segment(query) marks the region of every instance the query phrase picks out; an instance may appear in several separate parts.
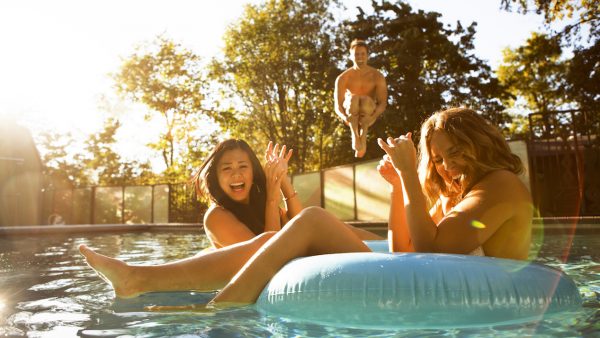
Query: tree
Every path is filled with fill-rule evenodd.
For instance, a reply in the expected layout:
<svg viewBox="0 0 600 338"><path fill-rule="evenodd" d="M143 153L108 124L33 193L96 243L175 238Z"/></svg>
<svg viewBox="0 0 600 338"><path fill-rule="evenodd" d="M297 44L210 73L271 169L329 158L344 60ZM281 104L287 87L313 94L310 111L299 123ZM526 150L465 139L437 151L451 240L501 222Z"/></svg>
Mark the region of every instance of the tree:
<svg viewBox="0 0 600 338"><path fill-rule="evenodd" d="M57 189L70 188L74 186L81 186L90 184L90 178L85 174L82 156L79 152L75 151L73 146L74 140L71 134L62 135L50 132L45 132L40 134L38 143L40 147L40 152L42 155L42 162L44 165L43 175L51 180L45 184L48 188Z"/></svg>
<svg viewBox="0 0 600 338"><path fill-rule="evenodd" d="M511 11L515 5L517 11L521 13L527 13L532 9L538 14L544 15L545 21L548 26L552 23L560 20L573 18L575 15L575 21L565 26L562 30L557 33L555 37L564 37L568 42L573 37L580 38L581 31L581 27L585 25L590 25L590 39L599 35L600 31L600 8L596 0L501 0L501 6L504 10Z"/></svg>
<svg viewBox="0 0 600 338"><path fill-rule="evenodd" d="M107 118L104 123L104 128L100 132L90 135L85 143L86 145L85 149L87 154L79 156L87 174L86 176L95 184L103 186L114 185L129 185L153 183L152 174L149 163L128 162L124 162L119 154L114 149L114 145L116 141L115 137L118 130L121 125L118 119L112 118Z"/></svg>
<svg viewBox="0 0 600 338"><path fill-rule="evenodd" d="M576 119L577 128L583 134L600 135L600 38L590 48L582 48L575 50L574 55L569 63L566 78L566 94L568 98L576 102L583 115L581 119ZM600 137L596 136L595 143L600 145Z"/></svg>
<svg viewBox="0 0 600 338"><path fill-rule="evenodd" d="M362 38L368 41L372 55L370 63L376 68L382 70L387 79L389 95L389 105L379 121L374 124L369 143L374 143L373 137L398 134L416 130L424 118L433 112L448 106L470 106L483 112L486 117L498 124L507 122L507 116L501 112L504 108L498 99L507 95L489 68L484 62L472 55L476 23L464 28L459 21L455 28L446 27L439 21L440 13L419 11L413 12L408 4L400 2L394 4L384 1L380 4L372 0L373 14L366 16L362 10L356 20L345 22L343 42L350 41L354 38ZM380 151L375 147L369 147L367 157L371 158L380 156Z"/></svg>
<svg viewBox="0 0 600 338"><path fill-rule="evenodd" d="M565 96L565 84L564 77L566 73L566 63L561 61L562 51L559 41L544 34L534 32L524 45L513 50L508 48L504 50L503 62L498 69L498 78L505 87L515 96L505 102L511 106L515 106L515 99L522 98L525 103L522 108L535 112L545 112L557 110L569 102Z"/></svg>
<svg viewBox="0 0 600 338"><path fill-rule="evenodd" d="M268 0L264 4L247 6L241 19L227 31L224 37L225 44L223 60L214 60L212 67L212 78L217 80L230 98L234 97L242 104L225 109L231 113L221 114L218 119L233 135L245 138L256 149L263 149L269 140L286 144L296 150L290 164L297 171L311 170L331 165L337 153L333 150L343 131L342 125L335 122L333 107L333 85L339 70L331 60L340 54L333 49L333 19L328 9L331 4L330 0L309 1L287 0Z"/></svg>
<svg viewBox="0 0 600 338"><path fill-rule="evenodd" d="M567 84L566 93L571 99L577 102L582 109L597 112L600 108L600 39L597 39L593 45L588 48L579 48L574 51L573 57L569 63L567 74Z"/></svg>
<svg viewBox="0 0 600 338"><path fill-rule="evenodd" d="M50 185L55 189L78 187L93 185L130 185L155 183L155 177L151 171L149 163L123 162L121 157L114 149L116 141L115 136L120 125L119 121L113 118L108 118L104 123L104 129L87 137L83 148L74 145L75 141L70 134L60 135L46 132L42 134L40 142L43 154L42 161L45 165L44 175L51 179Z"/></svg>
<svg viewBox="0 0 600 338"><path fill-rule="evenodd" d="M163 37L158 37L152 44L138 47L135 53L125 60L120 70L114 77L118 93L136 102L140 102L148 107L151 111L145 116L148 121L154 114L158 114L164 120L165 130L160 134L157 142L150 144L150 147L160 152L167 168L173 167L178 161L185 160L188 154L187 136L197 127L190 122L200 113L212 114L212 112L203 110L201 106L203 99L204 79L199 62L199 57L176 43Z"/></svg>

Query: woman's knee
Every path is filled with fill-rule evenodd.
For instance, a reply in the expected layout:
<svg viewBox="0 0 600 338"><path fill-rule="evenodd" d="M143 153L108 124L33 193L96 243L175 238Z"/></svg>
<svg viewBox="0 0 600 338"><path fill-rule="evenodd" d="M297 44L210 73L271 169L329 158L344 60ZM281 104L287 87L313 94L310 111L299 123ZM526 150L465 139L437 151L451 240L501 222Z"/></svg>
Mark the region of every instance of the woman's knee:
<svg viewBox="0 0 600 338"><path fill-rule="evenodd" d="M309 206L305 208L299 213L300 217L305 218L311 218L320 217L324 215L325 214L329 214L326 210L320 207L316 206Z"/></svg>
<svg viewBox="0 0 600 338"><path fill-rule="evenodd" d="M296 228L300 227L306 230L310 230L310 228L317 228L321 227L324 222L332 216L329 212L320 207L313 206L309 206L301 211L297 216L295 220L291 225Z"/></svg>
<svg viewBox="0 0 600 338"><path fill-rule="evenodd" d="M252 239L252 242L257 244L261 246L263 244L266 242L278 232L274 231L267 231L258 235Z"/></svg>

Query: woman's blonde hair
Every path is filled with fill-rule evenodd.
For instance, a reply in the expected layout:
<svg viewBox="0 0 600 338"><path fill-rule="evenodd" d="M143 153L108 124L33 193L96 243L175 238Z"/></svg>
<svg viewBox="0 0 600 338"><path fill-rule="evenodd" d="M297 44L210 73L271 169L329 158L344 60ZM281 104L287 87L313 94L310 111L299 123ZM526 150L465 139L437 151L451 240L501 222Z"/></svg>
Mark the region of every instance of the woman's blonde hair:
<svg viewBox="0 0 600 338"><path fill-rule="evenodd" d="M459 200L472 186L480 177L493 170L504 169L519 175L523 170L523 166L519 157L512 153L507 143L499 130L477 114L474 110L466 108L452 108L435 113L422 124L419 145L419 161L418 170L424 193L430 205L436 203L441 194L455 200ZM443 178L439 175L431 158L431 150L430 145L432 137L434 131L445 131L449 137L460 149L465 168L459 188L454 189L446 184Z"/></svg>

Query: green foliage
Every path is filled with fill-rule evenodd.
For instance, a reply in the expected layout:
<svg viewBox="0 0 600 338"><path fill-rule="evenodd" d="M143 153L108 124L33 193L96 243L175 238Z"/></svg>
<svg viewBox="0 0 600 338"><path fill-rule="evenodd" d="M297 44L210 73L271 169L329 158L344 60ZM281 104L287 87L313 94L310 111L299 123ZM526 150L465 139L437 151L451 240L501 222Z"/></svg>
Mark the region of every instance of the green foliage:
<svg viewBox="0 0 600 338"><path fill-rule="evenodd" d="M515 6L517 12L526 13L532 10L544 16L547 25L556 21L567 19L576 18L574 22L567 25L558 33L556 37L563 37L569 42L573 36L577 39L581 38L581 27L588 24L590 28L590 39L599 36L600 30L600 7L597 0L505 0L501 0L501 8L510 11Z"/></svg>
<svg viewBox="0 0 600 338"><path fill-rule="evenodd" d="M505 102L513 107L516 103L515 99L522 98L526 104L521 108L528 109L534 112L546 112L560 109L566 103L565 96L565 85L566 63L561 61L562 51L559 40L534 32L524 45L513 50L508 48L504 50L503 64L499 66L497 73L500 81L515 96Z"/></svg>
<svg viewBox="0 0 600 338"><path fill-rule="evenodd" d="M569 63L566 80L567 80L567 87L566 92L569 98L577 102L581 109L598 112L600 99L600 39L597 39L593 45L588 48L580 48L574 51L574 55Z"/></svg>
<svg viewBox="0 0 600 338"><path fill-rule="evenodd" d="M61 135L50 132L41 133L37 143L42 155L41 161L44 165L43 174L48 179L44 186L55 189L68 188L75 186L81 186L90 184L91 180L85 173L82 155L72 149L74 141L71 134Z"/></svg>
<svg viewBox="0 0 600 338"><path fill-rule="evenodd" d="M475 23L465 28L458 22L455 28L446 27L439 21L440 13L419 11L413 12L408 4L399 2L394 4L385 1L379 4L373 0L373 15L366 16L362 11L355 21L346 22L345 37L341 41L346 42L358 37L368 40L371 53L370 64L384 73L388 84L389 104L380 121L376 122L370 135L370 144L375 144L374 138L386 135L396 135L418 129L423 119L433 112L448 106L470 106L483 112L485 116L498 124L506 122L507 115L502 114L503 107L497 98L505 96L503 89L487 65L473 55L475 28ZM368 149L367 158L380 156L381 151L376 145Z"/></svg>
<svg viewBox="0 0 600 338"><path fill-rule="evenodd" d="M528 137L530 130L529 125L528 116L522 114L514 113L509 113L510 121L503 130L505 137L515 140L518 139L524 139Z"/></svg>
<svg viewBox="0 0 600 338"><path fill-rule="evenodd" d="M90 135L85 143L86 145L85 149L89 157L83 159L82 163L88 176L93 179L94 184L103 186L118 185L131 185L153 183L153 176L149 163L128 162L124 162L119 154L113 149L116 142L115 136L121 125L118 119L108 118L104 123L104 128L100 132Z"/></svg>
<svg viewBox="0 0 600 338"><path fill-rule="evenodd" d="M52 180L48 184L57 189L95 185L107 186L112 185L126 185L149 184L155 183L156 179L151 171L150 163L124 162L119 154L113 149L116 142L115 136L120 126L119 120L109 118L105 121L103 130L88 136L83 149L78 149L73 145L74 141L71 135L61 135L48 133L42 134L40 145L44 154L42 160L45 165L45 175Z"/></svg>
<svg viewBox="0 0 600 338"><path fill-rule="evenodd" d="M119 72L114 76L118 92L129 99L146 105L151 111L145 116L149 121L155 113L164 120L165 129L159 136L157 141L148 145L153 149L159 151L167 168L171 168L178 162L186 162L189 155L188 142L188 136L198 127L193 124L197 115L204 113L213 114L202 110L201 105L204 98L203 90L204 80L199 62L199 57L172 41L163 37L160 37L150 45L138 47L135 53L125 60Z"/></svg>
<svg viewBox="0 0 600 338"><path fill-rule="evenodd" d="M330 4L328 0L310 1L270 0L260 5L248 5L241 19L227 31L224 38L225 44L223 60L213 62L211 76L223 85L225 94L241 102L241 107L226 109L231 112L219 116L219 121L232 135L246 139L258 151L265 148L268 140L286 144L296 150L290 164L293 169L300 171L316 169L330 165L333 159L335 140L339 139L342 126L334 120L333 89L335 78L339 72L334 63L336 53L332 45L333 19L328 10Z"/></svg>
<svg viewBox="0 0 600 338"><path fill-rule="evenodd" d="M569 64L566 79L567 84L566 91L567 97L576 102L578 106L584 113L584 118L576 121L579 130L588 130L587 134L596 135L600 135L600 39L597 39L594 44L588 48L582 48L575 50L574 55ZM596 136L596 143L600 145L600 138Z"/></svg>

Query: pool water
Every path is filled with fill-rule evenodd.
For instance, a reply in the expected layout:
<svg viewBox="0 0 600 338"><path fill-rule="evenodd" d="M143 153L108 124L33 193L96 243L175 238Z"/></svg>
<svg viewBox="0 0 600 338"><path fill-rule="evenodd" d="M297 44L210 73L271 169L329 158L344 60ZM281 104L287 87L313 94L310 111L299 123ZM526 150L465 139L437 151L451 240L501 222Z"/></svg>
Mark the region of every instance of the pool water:
<svg viewBox="0 0 600 338"><path fill-rule="evenodd" d="M194 255L208 245L206 237L199 233L142 233L30 237L6 237L0 239L0 336L114 337L124 336L161 337L167 336L206 337L321 337L325 336L346 337L394 337L467 336L472 337L507 336L587 337L600 335L600 236L596 234L577 235L571 238L565 235L554 235L538 239L530 254L535 261L562 269L574 279L584 299L584 305L576 315L555 316L527 324L448 330L395 330L391 331L347 329L291 321L262 314L250 307L207 313L182 312L178 313L158 313L143 311L144 306L168 301L169 305L207 302L214 294L186 292L147 294L130 300L115 299L111 288L87 266L77 250L79 244L84 243L104 254L117 257L133 264L153 264L166 262Z"/></svg>

